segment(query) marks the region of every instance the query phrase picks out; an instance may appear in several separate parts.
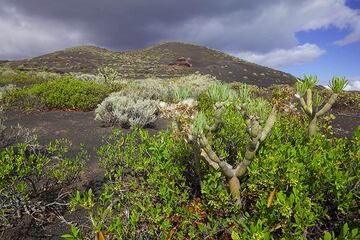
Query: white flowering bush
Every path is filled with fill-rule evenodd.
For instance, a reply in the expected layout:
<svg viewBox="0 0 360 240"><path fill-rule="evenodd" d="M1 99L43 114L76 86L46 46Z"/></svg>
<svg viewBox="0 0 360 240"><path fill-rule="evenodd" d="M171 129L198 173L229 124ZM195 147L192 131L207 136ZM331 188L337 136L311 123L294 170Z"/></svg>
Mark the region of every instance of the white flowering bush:
<svg viewBox="0 0 360 240"><path fill-rule="evenodd" d="M160 102L156 100L149 99L145 99L135 95L129 96L124 95L120 92L112 94L108 97L99 105L95 111L95 120L101 121L107 125L114 125L118 124L124 127L143 127L148 125L152 123L157 119L159 110L158 106Z"/></svg>

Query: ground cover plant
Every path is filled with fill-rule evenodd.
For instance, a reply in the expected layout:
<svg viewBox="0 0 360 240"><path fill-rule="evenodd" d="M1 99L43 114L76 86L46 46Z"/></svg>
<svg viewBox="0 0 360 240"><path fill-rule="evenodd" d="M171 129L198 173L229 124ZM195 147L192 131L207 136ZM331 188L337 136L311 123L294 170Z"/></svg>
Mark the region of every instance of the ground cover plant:
<svg viewBox="0 0 360 240"><path fill-rule="evenodd" d="M86 155L83 151L76 157L69 158L66 154L68 150L70 142L63 140L58 140L46 146L41 146L36 143L30 144L20 143L0 149L0 163L1 167L0 174L0 204L1 208L0 215L0 228L3 230L12 226L25 215L40 226L57 217L62 217L67 205L66 201L68 193L65 188L80 176L81 171L86 159Z"/></svg>
<svg viewBox="0 0 360 240"><path fill-rule="evenodd" d="M226 85L216 84L200 95L194 111L183 112L191 116L178 116L175 130L161 132L152 137L144 130L134 129L127 135L116 131L99 150L100 166L104 168L108 181L101 192L89 189L84 192L77 192L73 194L70 202L72 209L85 208L88 213L90 221L90 230L80 223L72 226L71 231L62 237L69 239L85 239L90 238L107 239L355 239L359 237L359 192L360 128L349 138L328 137L317 130L309 136L307 119L301 114L295 114L289 110L291 103L287 94L293 93L287 89L274 91L272 102L252 97L247 86L242 86L234 91Z"/></svg>
<svg viewBox="0 0 360 240"><path fill-rule="evenodd" d="M43 147L36 144L29 131L3 125L5 117L0 111L0 153L2 174L0 180L1 227L5 229L17 224L23 216L28 216L41 226L54 217L69 224L64 218L66 211L86 213L87 218L73 221L67 233L62 236L66 239L317 239L358 239L359 213L359 184L360 128L350 138L336 138L324 131L330 127L331 115L323 116L322 121L316 121L316 131L309 132L312 114L301 114L311 108L313 113L319 112L321 100L316 93L320 93L332 100L325 104L327 113L345 94L341 92L345 85L345 80L334 79L330 90L317 90L314 78L305 79L295 88L288 86L272 86L270 90L244 84L225 84L208 75L194 74L175 78L122 79L113 68L99 69L99 74L67 74L28 86L18 86L6 85L0 89L0 99L8 108L17 104L35 109L88 111L95 109L95 119L107 125L133 128L124 132L115 131L98 150L99 166L105 171L106 181L100 188L86 185L86 190L72 191L87 157L83 155L73 158L65 156L69 146L66 141ZM142 128L151 126L160 116L173 119L173 128L153 135ZM297 90L300 94L301 102L293 96ZM14 133L15 138L8 139L10 130ZM355 99L346 97L349 105ZM316 103L311 105L313 98Z"/></svg>

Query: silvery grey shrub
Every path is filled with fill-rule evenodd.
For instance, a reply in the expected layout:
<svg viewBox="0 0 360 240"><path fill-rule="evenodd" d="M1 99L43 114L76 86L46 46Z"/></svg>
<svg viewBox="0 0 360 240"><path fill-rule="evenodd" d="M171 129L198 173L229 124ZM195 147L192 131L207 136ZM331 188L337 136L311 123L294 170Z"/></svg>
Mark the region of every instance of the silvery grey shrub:
<svg viewBox="0 0 360 240"><path fill-rule="evenodd" d="M125 96L120 92L112 94L108 97L99 105L95 111L95 120L101 121L107 125L113 125L118 124L125 127L143 127L152 123L157 119L159 110L158 106L160 102L156 100L149 99L145 99L135 95L131 95Z"/></svg>

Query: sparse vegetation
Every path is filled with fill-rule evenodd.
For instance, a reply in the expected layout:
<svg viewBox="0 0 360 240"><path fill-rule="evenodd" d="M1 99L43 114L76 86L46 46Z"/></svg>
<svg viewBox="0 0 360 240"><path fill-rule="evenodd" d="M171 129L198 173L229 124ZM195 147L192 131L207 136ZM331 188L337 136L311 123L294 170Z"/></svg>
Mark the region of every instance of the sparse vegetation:
<svg viewBox="0 0 360 240"><path fill-rule="evenodd" d="M293 83L292 78L276 71L240 61L218 52L192 45L191 49L201 52L205 67L189 56L192 67L167 66L179 57L172 43L137 51L117 53L90 46L69 49L40 57L35 60L3 63L0 72L0 111L0 230L5 238L13 238L8 233L24 226L26 232L41 231L41 236L46 236L46 229L60 228L57 234L65 239L246 239L358 239L360 187L358 177L360 173L360 126L352 136L349 132L340 136L331 133L337 127L332 123L340 110L355 115L359 108L359 93L342 91L348 81L334 77L328 90L318 86L316 76L307 76L294 87L289 85L273 85L268 88L236 82L229 84L210 75L204 75L195 71L209 72L228 82L230 75L258 83L261 76L270 80L262 86L270 86L274 76L282 76L281 83ZM12 125L15 116L28 117L16 108L34 110L29 115L38 115L46 120L34 128L47 139L55 139L62 135L71 135L77 143L84 139L91 154L91 162L85 164L89 156L78 146L71 146L67 140L59 140L42 146L38 144L32 130ZM53 114L58 118L58 110L62 110L65 117L53 123L54 118L46 119L47 114ZM71 114L81 116L82 132ZM160 121L154 123L160 118L167 118L166 124L173 120L172 128ZM34 72L37 68L63 73ZM297 91L300 101L294 98ZM157 126L149 131L143 129ZM87 125L83 119L92 123Z"/></svg>
<svg viewBox="0 0 360 240"><path fill-rule="evenodd" d="M66 209L66 194L60 190L79 177L80 171L84 163L84 154L79 155L77 158L68 158L64 155L67 151L69 142L60 140L43 148L37 145L20 144L0 150L0 162L1 166L0 175L0 203L1 207L0 216L0 228L12 226L17 218L27 215L40 224L47 221L49 214L57 215ZM41 200L47 198L47 203ZM48 200L52 198L52 202Z"/></svg>
<svg viewBox="0 0 360 240"><path fill-rule="evenodd" d="M150 137L147 132L136 130L126 136L119 132L115 133L99 151L101 166L105 168L109 181L98 198L91 190L74 194L71 201L72 207L86 208L93 224L90 231L78 225L78 230L87 237L98 236L133 239L146 238L165 238L180 239L189 238L196 239L209 238L222 239L237 236L241 239L252 239L255 235L262 239L282 238L287 239L318 239L332 232L336 236L345 225L354 230L359 223L357 217L357 194L359 187L355 179L360 170L357 163L359 159L359 135L355 135L352 139L328 139L323 135L315 135L310 141L305 134L306 130L298 118L284 115L274 124L272 132L252 158L251 164L247 164L246 178L241 178L239 182L242 186L239 195L233 200L220 168L213 170L207 162L208 154L199 165L195 161L198 155L191 143L187 143L184 138L179 138L178 132L166 132ZM230 106L225 109L217 129L207 134L208 144L220 160L217 164L224 168L244 158L252 141L251 133L243 131L247 124L246 118L234 107ZM235 203L241 198L241 209Z"/></svg>

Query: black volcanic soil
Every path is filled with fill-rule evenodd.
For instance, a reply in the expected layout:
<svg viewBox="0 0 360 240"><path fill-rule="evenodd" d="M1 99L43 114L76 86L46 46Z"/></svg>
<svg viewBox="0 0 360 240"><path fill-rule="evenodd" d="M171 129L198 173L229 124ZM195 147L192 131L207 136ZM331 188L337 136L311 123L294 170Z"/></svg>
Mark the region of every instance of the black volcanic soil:
<svg viewBox="0 0 360 240"><path fill-rule="evenodd" d="M25 70L42 70L62 73L71 72L76 72L95 73L98 68L102 66L110 66L118 70L120 75L125 78L140 79L148 77L155 77L166 78L186 75L197 72L205 74L210 74L225 82L242 82L256 85L266 87L276 84L294 84L296 80L292 75L277 70L254 64L207 47L189 44L173 42L169 42L134 51L116 52L93 46L83 46L66 49L30 59L17 61L11 61L6 64L14 68ZM181 57L187 58L193 67L169 66L169 64L174 62Z"/></svg>

